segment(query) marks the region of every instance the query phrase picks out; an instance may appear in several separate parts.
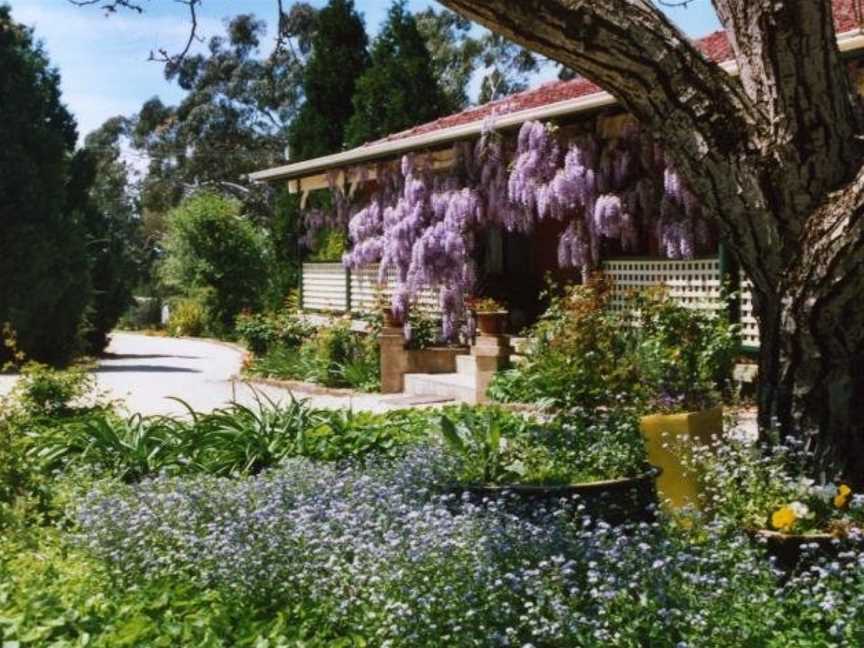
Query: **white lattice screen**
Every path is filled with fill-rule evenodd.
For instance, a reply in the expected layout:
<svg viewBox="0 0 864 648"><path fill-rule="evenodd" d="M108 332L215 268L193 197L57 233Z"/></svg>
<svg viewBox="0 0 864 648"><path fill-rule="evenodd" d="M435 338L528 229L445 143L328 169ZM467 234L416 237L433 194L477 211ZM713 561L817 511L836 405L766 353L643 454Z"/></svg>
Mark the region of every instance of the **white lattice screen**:
<svg viewBox="0 0 864 648"><path fill-rule="evenodd" d="M302 307L307 310L344 312L347 306L346 273L341 263L304 263L302 270Z"/></svg>
<svg viewBox="0 0 864 648"><path fill-rule="evenodd" d="M633 291L662 285L666 287L671 298L685 307L710 311L717 311L725 306L721 298L721 284L720 263L718 258L708 258L682 261L664 260L611 260L603 262L604 272L614 280L612 307L618 310L624 309L627 295Z"/></svg>
<svg viewBox="0 0 864 648"><path fill-rule="evenodd" d="M752 287L752 282L744 278L741 283L740 296L740 314L741 336L743 346L748 347L759 347L760 343L758 322L754 314Z"/></svg>
<svg viewBox="0 0 864 648"><path fill-rule="evenodd" d="M377 294L379 290L388 301L393 291L392 287L396 282L395 272L391 269L389 270L384 284L380 288L378 283L379 273L379 264L371 264L351 273L351 311L375 311ZM439 312L437 291L427 290L421 292L418 297L417 302L422 308L431 312Z"/></svg>
<svg viewBox="0 0 864 648"><path fill-rule="evenodd" d="M378 264L366 266L359 270L347 273L341 263L304 263L302 271L302 307L306 310L315 311L344 312L348 310L355 312L366 312L375 310L378 291ZM422 291L417 301L422 307L434 313L439 311L437 291ZM395 277L391 271L388 275L387 280L380 290L386 300L392 296L392 287L395 283ZM349 297L348 286L350 276L350 310L348 302Z"/></svg>

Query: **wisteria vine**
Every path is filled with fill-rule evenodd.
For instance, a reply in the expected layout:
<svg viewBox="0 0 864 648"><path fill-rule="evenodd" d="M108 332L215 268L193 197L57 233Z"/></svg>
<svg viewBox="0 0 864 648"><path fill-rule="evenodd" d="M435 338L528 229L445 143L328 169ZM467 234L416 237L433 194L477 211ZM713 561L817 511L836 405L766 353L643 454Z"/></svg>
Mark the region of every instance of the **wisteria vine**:
<svg viewBox="0 0 864 648"><path fill-rule="evenodd" d="M382 163L376 170L374 189L348 219L349 201L342 188L333 190L334 209L329 217L313 211L307 219L327 226L346 221L352 249L342 259L347 268L357 268L380 261L380 281L394 280L391 304L396 315L403 318L421 290L438 289L445 337L454 338L465 309L465 297L474 290L477 272L473 260L476 234L488 227L500 227L508 232L529 233L536 224L550 218L563 224L558 245L558 265L589 270L599 265L602 241L617 241L622 249L635 251L652 236L661 252L671 259L691 258L698 245L709 245L710 233L697 201L651 137L634 126L605 141L593 133L564 138L556 127L534 121L524 123L514 144L488 126L477 143L461 142L454 146L455 162L448 175L434 173L429 155L408 154L397 169Z"/></svg>

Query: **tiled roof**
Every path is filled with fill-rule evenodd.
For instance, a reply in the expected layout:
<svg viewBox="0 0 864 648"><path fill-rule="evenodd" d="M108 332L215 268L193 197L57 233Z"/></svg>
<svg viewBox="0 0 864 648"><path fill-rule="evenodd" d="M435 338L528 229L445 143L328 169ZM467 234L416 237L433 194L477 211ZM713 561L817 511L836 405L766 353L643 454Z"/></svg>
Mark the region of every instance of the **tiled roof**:
<svg viewBox="0 0 864 648"><path fill-rule="evenodd" d="M484 120L493 114L499 116L539 107L561 101L578 98L603 91L602 89L590 81L581 78L568 81L551 82L501 99L432 121L389 136L378 142L391 141ZM864 0L834 0L835 28L838 34L853 30L862 24L861 12L864 7ZM733 58L731 47L724 31L717 31L695 41L695 45L710 59L719 63L727 61Z"/></svg>

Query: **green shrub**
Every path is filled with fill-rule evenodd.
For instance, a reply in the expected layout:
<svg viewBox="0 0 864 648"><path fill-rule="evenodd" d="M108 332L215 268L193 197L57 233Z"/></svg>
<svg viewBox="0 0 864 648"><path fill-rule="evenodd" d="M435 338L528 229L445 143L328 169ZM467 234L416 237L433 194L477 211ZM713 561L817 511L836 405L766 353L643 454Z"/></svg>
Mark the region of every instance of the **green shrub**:
<svg viewBox="0 0 864 648"><path fill-rule="evenodd" d="M448 448L459 460L456 482L473 484L567 484L638 476L646 471L647 462L644 444L639 431L638 418L630 411L572 411L543 422L493 407L479 408L464 406L446 410L441 419L442 436Z"/></svg>
<svg viewBox="0 0 864 648"><path fill-rule="evenodd" d="M165 256L159 271L161 279L167 289L175 294L200 299L207 313L214 333L227 333L232 330L236 316L245 309L255 310L260 306L267 289L268 266L272 253L269 241L251 222L242 216L240 203L211 193L202 193L187 199L168 215L168 232L164 240Z"/></svg>
<svg viewBox="0 0 864 648"><path fill-rule="evenodd" d="M740 346L737 329L723 313L707 313L677 305L660 292L636 293L622 311L610 309L611 285L603 276L594 276L584 285L571 286L552 296L550 307L530 332L529 357L515 368L497 373L489 389L490 398L502 402L529 402L546 403L565 408L628 405L674 410L701 409L720 401L729 390L732 368Z"/></svg>
<svg viewBox="0 0 864 648"><path fill-rule="evenodd" d="M64 370L56 370L41 364L32 362L25 365L11 395L13 402L21 406L27 415L34 416L53 417L66 415L74 410L74 402L92 392L95 386L95 378L83 367L75 367Z"/></svg>
<svg viewBox="0 0 864 648"><path fill-rule="evenodd" d="M591 408L620 401L639 402L645 395L637 367L632 360L632 344L620 316L608 309L611 285L602 277L594 277L585 285L568 286L561 293L551 292L551 305L530 333L530 355L526 362L511 370L497 374L489 390L490 397L503 402L550 402L561 407L580 407Z"/></svg>
<svg viewBox="0 0 864 648"><path fill-rule="evenodd" d="M313 334L305 325L292 324L290 337L283 337L281 341L270 345L264 355L254 359L250 370L253 374L276 378L301 380L331 387L351 387L367 391L375 391L380 388L380 359L377 335L371 333L359 333L351 329L351 319L341 318L333 321ZM257 319L253 316L244 324L246 332L256 339L255 344L264 345L274 337L273 329L266 325L259 327ZM305 331L305 339L299 347L287 344L283 340L297 341L301 330ZM296 331L298 338L293 337Z"/></svg>
<svg viewBox="0 0 864 648"><path fill-rule="evenodd" d="M198 299L182 299L174 302L171 308L167 328L170 335L177 336L200 337L208 331L208 315L205 307Z"/></svg>
<svg viewBox="0 0 864 648"><path fill-rule="evenodd" d="M139 330L159 328L162 324L161 318L162 310L162 303L160 299L149 297L144 298L137 298L133 304L125 312L120 319L117 327L127 330Z"/></svg>
<svg viewBox="0 0 864 648"><path fill-rule="evenodd" d="M409 336L406 344L408 348L415 349L424 349L435 345L440 339L440 324L438 318L423 308L410 308L408 315L408 324Z"/></svg>
<svg viewBox="0 0 864 648"><path fill-rule="evenodd" d="M295 293L288 297L280 310L266 313L252 313L247 311L240 314L237 318L235 325L235 331L238 336L247 346L252 353L258 356L264 355L271 349L277 346L291 348L298 347L312 335L313 328L303 320L302 315L297 306L297 297Z"/></svg>
<svg viewBox="0 0 864 648"><path fill-rule="evenodd" d="M687 308L668 299L663 293L636 293L630 301L629 312L634 313L636 324L634 332L635 361L639 368L640 378L657 405L673 408L693 410L703 409L721 401L723 394L730 391L732 371L740 348L738 327L731 324L726 314L699 311Z"/></svg>

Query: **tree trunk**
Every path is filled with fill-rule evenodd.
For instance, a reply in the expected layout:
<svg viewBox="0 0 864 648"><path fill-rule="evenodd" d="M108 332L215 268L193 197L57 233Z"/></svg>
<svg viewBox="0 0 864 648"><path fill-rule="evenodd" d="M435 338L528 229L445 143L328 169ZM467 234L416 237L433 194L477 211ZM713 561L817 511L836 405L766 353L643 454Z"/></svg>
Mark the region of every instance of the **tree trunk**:
<svg viewBox="0 0 864 648"><path fill-rule="evenodd" d="M760 321L759 422L763 435L774 429L784 438L803 435L811 439L811 447L824 459L831 459L849 480L864 487L864 219L860 205L864 173L844 190L830 197L825 206L811 216L799 253L793 257L783 277L771 287L757 287L754 293L755 310Z"/></svg>

